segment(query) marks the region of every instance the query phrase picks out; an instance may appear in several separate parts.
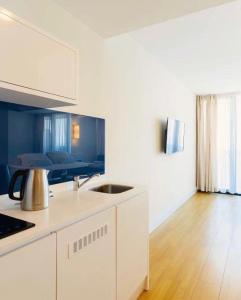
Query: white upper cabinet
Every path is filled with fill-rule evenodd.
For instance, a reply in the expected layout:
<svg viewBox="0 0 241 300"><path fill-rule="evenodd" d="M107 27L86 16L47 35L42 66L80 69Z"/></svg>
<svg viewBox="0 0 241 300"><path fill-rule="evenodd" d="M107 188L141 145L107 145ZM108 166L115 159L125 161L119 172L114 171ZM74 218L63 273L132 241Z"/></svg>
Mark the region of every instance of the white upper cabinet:
<svg viewBox="0 0 241 300"><path fill-rule="evenodd" d="M77 85L78 81L77 71L78 65L78 52L77 50L54 38L27 22L5 11L0 9L0 39L1 43L0 52L0 86L14 91L21 92L51 99L61 100L69 104L73 104L77 99L78 89Z"/></svg>

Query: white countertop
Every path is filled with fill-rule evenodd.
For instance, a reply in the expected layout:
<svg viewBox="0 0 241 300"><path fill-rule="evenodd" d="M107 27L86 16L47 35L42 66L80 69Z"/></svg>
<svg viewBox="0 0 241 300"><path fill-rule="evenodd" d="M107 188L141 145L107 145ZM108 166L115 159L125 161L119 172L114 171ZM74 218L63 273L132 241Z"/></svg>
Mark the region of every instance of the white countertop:
<svg viewBox="0 0 241 300"><path fill-rule="evenodd" d="M31 222L35 224L35 227L26 230L0 240L0 256L22 246L40 238L48 235L53 232L60 230L65 227L74 223L80 221L106 209L113 207L117 204L145 191L145 188L135 186L132 190L117 194L108 194L96 192L87 189L104 184L108 182L101 182L90 185L86 186L84 190L79 190L78 192L70 190L66 191L59 191L54 193L54 197L50 199L48 208L40 211L21 211L19 201L10 200L7 196L2 196L0 200L0 213Z"/></svg>

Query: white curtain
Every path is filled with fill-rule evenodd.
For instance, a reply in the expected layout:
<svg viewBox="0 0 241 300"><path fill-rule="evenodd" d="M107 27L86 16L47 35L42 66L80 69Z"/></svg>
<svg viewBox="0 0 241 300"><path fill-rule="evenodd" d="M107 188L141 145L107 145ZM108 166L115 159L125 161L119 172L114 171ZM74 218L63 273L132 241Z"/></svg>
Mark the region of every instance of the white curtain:
<svg viewBox="0 0 241 300"><path fill-rule="evenodd" d="M217 173L217 182L218 190L222 192L236 193L241 194L241 157L240 159L241 151L241 121L239 116L241 115L241 94L231 94L229 95L222 95L218 97L218 104L217 108L218 114L218 122L217 126L218 130L217 135L218 146L217 161L218 168Z"/></svg>
<svg viewBox="0 0 241 300"><path fill-rule="evenodd" d="M69 152L70 154L71 150L71 118L70 114L64 113L53 113L51 114L46 114L44 117L44 122L43 145L43 152L62 151Z"/></svg>
<svg viewBox="0 0 241 300"><path fill-rule="evenodd" d="M241 194L241 120L239 116L241 115L241 94L228 94L226 95L202 96L197 97L197 136L198 140L197 145L197 185L200 190L213 192L217 191L225 193Z"/></svg>
<svg viewBox="0 0 241 300"><path fill-rule="evenodd" d="M198 96L197 99L197 188L202 191L213 192L217 191L217 179L216 175L217 171L216 161L217 146L217 142L216 138L217 134L217 97L212 95L207 96Z"/></svg>

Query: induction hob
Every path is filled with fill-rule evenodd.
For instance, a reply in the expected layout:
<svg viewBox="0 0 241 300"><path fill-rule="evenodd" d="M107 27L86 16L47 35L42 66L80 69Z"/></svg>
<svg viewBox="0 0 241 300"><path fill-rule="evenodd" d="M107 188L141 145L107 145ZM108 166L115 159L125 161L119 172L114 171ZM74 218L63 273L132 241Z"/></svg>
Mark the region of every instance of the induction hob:
<svg viewBox="0 0 241 300"><path fill-rule="evenodd" d="M17 233L25 230L35 226L35 224L19 219L8 216L0 213L0 239L4 238Z"/></svg>

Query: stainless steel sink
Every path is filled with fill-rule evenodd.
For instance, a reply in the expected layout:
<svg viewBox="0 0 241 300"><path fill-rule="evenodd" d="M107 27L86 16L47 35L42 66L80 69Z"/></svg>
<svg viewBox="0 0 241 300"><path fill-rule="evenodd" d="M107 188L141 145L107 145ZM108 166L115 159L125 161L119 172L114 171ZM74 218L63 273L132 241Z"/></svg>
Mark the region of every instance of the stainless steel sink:
<svg viewBox="0 0 241 300"><path fill-rule="evenodd" d="M125 192L129 190L133 189L133 187L127 186L118 185L112 184L104 184L106 185L102 185L91 189L89 190L102 193L112 194L116 194Z"/></svg>

